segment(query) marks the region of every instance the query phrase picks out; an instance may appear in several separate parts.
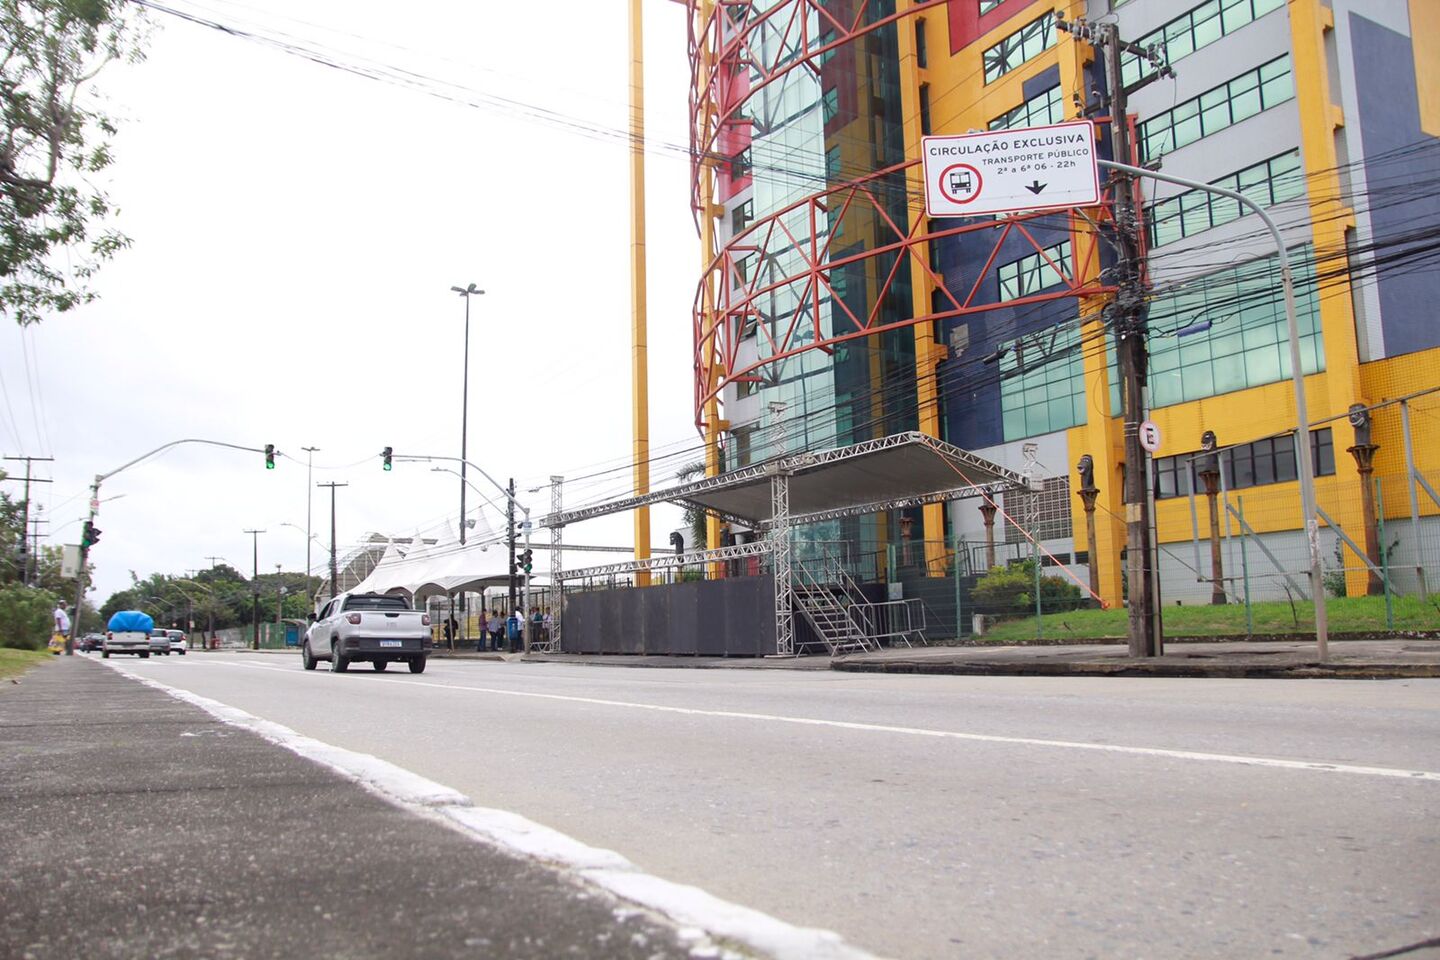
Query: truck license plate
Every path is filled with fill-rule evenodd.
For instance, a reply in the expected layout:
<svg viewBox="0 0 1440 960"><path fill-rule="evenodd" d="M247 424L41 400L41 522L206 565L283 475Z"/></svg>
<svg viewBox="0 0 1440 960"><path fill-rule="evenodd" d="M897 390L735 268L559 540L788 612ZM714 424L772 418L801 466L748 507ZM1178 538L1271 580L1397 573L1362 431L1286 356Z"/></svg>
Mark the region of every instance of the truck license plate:
<svg viewBox="0 0 1440 960"><path fill-rule="evenodd" d="M402 647L402 641L396 640L382 640L379 645L383 648Z"/></svg>

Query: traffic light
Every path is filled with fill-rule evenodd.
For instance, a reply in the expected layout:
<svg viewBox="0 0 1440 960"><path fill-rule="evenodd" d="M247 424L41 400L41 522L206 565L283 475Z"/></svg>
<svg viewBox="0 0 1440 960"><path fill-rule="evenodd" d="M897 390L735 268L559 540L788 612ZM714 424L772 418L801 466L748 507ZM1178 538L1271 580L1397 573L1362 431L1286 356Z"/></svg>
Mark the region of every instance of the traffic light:
<svg viewBox="0 0 1440 960"><path fill-rule="evenodd" d="M92 522L87 520L84 524L82 529L81 546L87 549L98 542L102 531L94 526Z"/></svg>
<svg viewBox="0 0 1440 960"><path fill-rule="evenodd" d="M532 567L533 550L526 549L517 556L517 566L522 569L527 574L531 573Z"/></svg>
<svg viewBox="0 0 1440 960"><path fill-rule="evenodd" d="M265 449L265 463L267 471L275 469L275 457L276 449L274 444L266 444Z"/></svg>
<svg viewBox="0 0 1440 960"><path fill-rule="evenodd" d="M392 468L393 447L387 446L382 450L383 469L389 472Z"/></svg>

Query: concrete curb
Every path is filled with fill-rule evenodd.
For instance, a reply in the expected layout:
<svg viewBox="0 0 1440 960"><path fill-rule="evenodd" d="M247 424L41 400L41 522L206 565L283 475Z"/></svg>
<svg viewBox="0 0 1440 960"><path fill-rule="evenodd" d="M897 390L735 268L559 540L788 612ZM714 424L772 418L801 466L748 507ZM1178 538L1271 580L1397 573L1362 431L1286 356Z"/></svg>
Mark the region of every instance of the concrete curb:
<svg viewBox="0 0 1440 960"><path fill-rule="evenodd" d="M1375 663L1357 664L1307 662L1287 664L1261 663L1200 663L1139 661L1103 662L982 662L894 660L878 661L843 661L832 662L831 669L842 672L926 675L1009 676L1108 676L1131 677L1297 679L1399 679L1440 678L1440 664Z"/></svg>

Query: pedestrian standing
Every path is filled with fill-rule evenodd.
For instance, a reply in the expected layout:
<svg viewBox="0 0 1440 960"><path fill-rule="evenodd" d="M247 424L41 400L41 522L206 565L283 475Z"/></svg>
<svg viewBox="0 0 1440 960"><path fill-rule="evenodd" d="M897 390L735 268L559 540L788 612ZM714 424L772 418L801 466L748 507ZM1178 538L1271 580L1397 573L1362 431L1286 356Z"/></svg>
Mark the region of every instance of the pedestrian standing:
<svg viewBox="0 0 1440 960"><path fill-rule="evenodd" d="M57 653L63 650L65 642L71 628L70 619L66 610L65 600L59 600L53 612L54 631L49 646L51 651Z"/></svg>
<svg viewBox="0 0 1440 960"><path fill-rule="evenodd" d="M500 650L502 645L502 632L503 626L498 609L491 609L486 625L486 629L489 633L493 649Z"/></svg>

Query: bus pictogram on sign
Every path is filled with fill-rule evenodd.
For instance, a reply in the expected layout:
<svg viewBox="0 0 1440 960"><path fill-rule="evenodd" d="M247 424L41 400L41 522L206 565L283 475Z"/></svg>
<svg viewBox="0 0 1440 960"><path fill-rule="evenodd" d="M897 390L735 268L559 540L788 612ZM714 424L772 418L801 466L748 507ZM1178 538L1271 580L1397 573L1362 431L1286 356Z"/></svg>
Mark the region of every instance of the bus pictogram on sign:
<svg viewBox="0 0 1440 960"><path fill-rule="evenodd" d="M946 199L953 203L962 204L969 203L980 195L983 179L978 169L968 164L955 164L946 168L942 173L940 180L940 187Z"/></svg>

